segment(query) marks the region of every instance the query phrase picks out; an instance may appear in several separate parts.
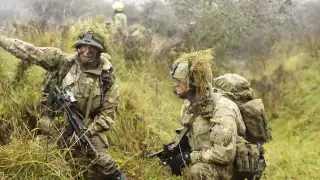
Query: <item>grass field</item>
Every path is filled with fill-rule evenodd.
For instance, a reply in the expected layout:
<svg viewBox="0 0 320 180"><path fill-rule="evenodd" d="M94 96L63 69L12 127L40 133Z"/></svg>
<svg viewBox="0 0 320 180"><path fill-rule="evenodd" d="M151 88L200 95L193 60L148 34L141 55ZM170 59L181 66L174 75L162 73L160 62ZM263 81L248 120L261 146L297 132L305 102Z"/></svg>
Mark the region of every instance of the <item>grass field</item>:
<svg viewBox="0 0 320 180"><path fill-rule="evenodd" d="M179 120L181 101L172 94L171 82L168 76L169 64L165 62L161 63L153 61L147 57L143 60L135 62L128 62L120 55L114 55L112 61L120 88L120 100L117 119L114 129L108 133L111 146L109 152L123 168L129 179L182 179L177 177L171 177L168 167L161 167L159 159L147 159L143 157L147 154L159 150L163 144L168 142L174 137L174 129L179 127ZM286 79L280 83L279 99L275 100L277 117L271 120L274 140L266 146L267 169L265 177L269 179L286 179L291 180L319 179L320 165L320 142L319 138L320 132L320 64L319 60L311 59L303 54L282 60L286 71ZM13 79L15 70L18 60L0 49L0 143L11 141L7 144L0 146L0 179L14 179L18 177L24 179L69 179L80 173L82 167L75 166L75 162L65 153L61 153L55 145L47 142L46 137L35 137L35 132L31 127L33 122L29 115L38 115L34 108L39 98L44 71L38 67L30 68L21 82L17 82ZM275 97L271 90L269 100ZM271 73L267 76L274 77L275 73ZM266 107L268 112L270 107Z"/></svg>

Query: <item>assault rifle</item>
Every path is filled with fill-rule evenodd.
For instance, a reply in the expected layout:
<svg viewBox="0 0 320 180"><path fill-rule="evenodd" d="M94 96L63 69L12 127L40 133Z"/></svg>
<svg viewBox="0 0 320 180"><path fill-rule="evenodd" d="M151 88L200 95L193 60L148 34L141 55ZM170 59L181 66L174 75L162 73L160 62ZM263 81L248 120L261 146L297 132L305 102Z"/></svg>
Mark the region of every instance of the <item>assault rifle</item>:
<svg viewBox="0 0 320 180"><path fill-rule="evenodd" d="M176 157L180 154L187 152L191 152L191 150L190 146L188 142L188 139L186 135L188 130L188 128L179 128L175 130L178 135L176 141L163 145L163 150L158 152L157 152L147 155L147 159L148 158L158 157L162 162L163 166L169 165L171 169L173 175L181 176L181 169L185 167L187 163L183 163L181 164L176 162Z"/></svg>
<svg viewBox="0 0 320 180"><path fill-rule="evenodd" d="M162 162L163 166L170 165L171 170L173 175L181 176L181 169L187 166L188 162L185 161L183 154L188 154L191 152L191 148L189 144L187 134L190 129L190 127L182 127L184 128L180 128L176 129L176 133L178 134L175 141L172 142L168 144L163 145L163 150L158 152L157 152L147 155L147 158L158 157L159 157ZM194 113L190 119L189 121L189 125L191 126L195 120L198 115L198 113Z"/></svg>
<svg viewBox="0 0 320 180"><path fill-rule="evenodd" d="M97 152L95 148L92 144L87 134L87 130L84 124L84 118L79 112L74 109L73 105L76 101L76 100L72 93L68 91L64 92L65 91L60 90L58 86L54 85L52 90L53 102L57 104L58 106L63 108L67 116L67 119L69 123L69 126L71 133L75 133L78 139L77 139L80 143L81 144L88 145L91 150L96 154L97 154Z"/></svg>

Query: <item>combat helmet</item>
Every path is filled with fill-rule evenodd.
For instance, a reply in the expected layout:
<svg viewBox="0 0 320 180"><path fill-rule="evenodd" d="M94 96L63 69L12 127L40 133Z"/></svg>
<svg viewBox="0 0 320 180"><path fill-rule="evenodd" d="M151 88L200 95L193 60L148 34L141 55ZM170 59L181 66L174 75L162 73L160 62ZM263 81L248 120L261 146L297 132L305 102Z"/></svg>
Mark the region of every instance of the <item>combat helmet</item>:
<svg viewBox="0 0 320 180"><path fill-rule="evenodd" d="M116 1L118 2L113 3L112 8L116 11L120 12L124 11L124 4L122 2Z"/></svg>
<svg viewBox="0 0 320 180"><path fill-rule="evenodd" d="M212 83L213 75L212 77L213 58L213 54L212 49L203 50L184 54L183 54L174 62L171 68L170 76L175 79L185 83L188 85L188 91L193 87L197 88L196 89L196 95L198 100L203 98L202 97L208 90L212 88Z"/></svg>
<svg viewBox="0 0 320 180"><path fill-rule="evenodd" d="M76 40L72 47L74 48L78 48L81 45L88 44L86 45L91 45L97 48L100 52L104 52L106 51L104 45L102 38L101 38L97 35L93 34L93 32L89 31L87 31L79 35L78 40Z"/></svg>
<svg viewBox="0 0 320 180"><path fill-rule="evenodd" d="M87 23L76 24L73 28L71 32L73 34L72 38L73 46L71 47L76 48L80 46L78 45L85 44L91 45L98 48L102 53L106 53L110 45L108 44L112 41L110 34L106 28L104 26L104 20L102 16L98 16L94 19L92 19L86 22Z"/></svg>

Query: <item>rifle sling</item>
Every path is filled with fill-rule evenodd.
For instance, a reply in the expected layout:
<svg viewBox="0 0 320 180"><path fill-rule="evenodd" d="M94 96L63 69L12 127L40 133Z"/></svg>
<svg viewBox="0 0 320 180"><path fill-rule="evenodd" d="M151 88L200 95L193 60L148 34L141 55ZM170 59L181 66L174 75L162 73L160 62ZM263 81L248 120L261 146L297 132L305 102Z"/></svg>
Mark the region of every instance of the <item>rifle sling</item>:
<svg viewBox="0 0 320 180"><path fill-rule="evenodd" d="M189 126L188 127L183 129L180 134L179 139L178 137L174 143L174 145L175 147L179 145L182 139L190 129L195 120L198 115L198 113L194 113L190 119L189 124Z"/></svg>
<svg viewBox="0 0 320 180"><path fill-rule="evenodd" d="M93 88L96 83L96 82L98 78L95 77L91 85L90 93L87 106L86 109L85 117L84 122L88 122L87 121L89 117L92 104L93 99L93 95L94 91Z"/></svg>

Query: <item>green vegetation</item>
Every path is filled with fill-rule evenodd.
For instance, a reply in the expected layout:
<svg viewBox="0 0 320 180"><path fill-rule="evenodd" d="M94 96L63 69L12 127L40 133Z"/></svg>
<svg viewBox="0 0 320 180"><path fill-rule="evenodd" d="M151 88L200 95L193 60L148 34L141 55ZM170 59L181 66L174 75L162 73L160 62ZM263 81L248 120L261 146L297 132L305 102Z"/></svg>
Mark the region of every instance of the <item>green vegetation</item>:
<svg viewBox="0 0 320 180"><path fill-rule="evenodd" d="M109 134L111 148L110 153L121 165L130 179L166 179L171 178L168 168L162 168L159 159L148 159L142 158L148 153L160 149L162 144L171 140L174 135L173 130L179 126L180 101L173 95L168 74L169 67L167 63L155 63L151 60L132 62L125 61L121 55L115 55L112 61L114 65L120 88L120 101L117 121L115 127ZM319 101L320 97L320 76L319 72L320 64L316 59L311 60L307 55L299 55L284 61L284 72L285 80L278 84L281 88L279 99L274 101L277 105L278 118L272 120L272 124L274 140L266 145L268 168L265 176L269 179L317 179L320 168L320 147L318 138L320 134L320 123L319 119L320 105ZM31 115L36 115L35 106L39 97L44 71L38 67L31 67L21 83L14 82L13 75L17 60L7 53L1 51L0 74L1 78L0 87L1 91L0 116L1 143L9 143L0 147L0 175L5 178L23 177L25 179L43 178L54 179L67 179L81 173L82 167L74 166L75 162L68 157L67 153L61 153L53 142L47 145L47 137L37 137L33 128L35 123ZM272 78L279 75L279 70L268 75Z"/></svg>
<svg viewBox="0 0 320 180"><path fill-rule="evenodd" d="M273 134L274 139L271 143L266 145L268 165L267 176L271 179L319 179L320 163L320 142L319 138L320 134L320 101L319 103L320 95L320 75L319 71L320 65L319 60L313 60L305 61L309 58L305 56L301 56L292 76L287 78L289 80L282 85L281 93L283 96L279 104L279 118L272 121ZM296 59L293 58L286 62L285 66L290 67Z"/></svg>
<svg viewBox="0 0 320 180"><path fill-rule="evenodd" d="M110 146L109 152L121 166L129 179L160 179L183 179L179 177L172 177L168 167L163 167L158 159L146 159L144 155L161 149L163 144L169 142L175 135L173 130L179 126L180 107L183 102L173 95L171 82L168 73L172 59L187 51L215 48L216 66L214 77L226 73L238 73L251 80L251 85L264 101L273 131L273 141L265 145L267 163L266 178L278 180L319 179L320 165L320 71L319 44L320 30L318 14L320 6L316 1L292 4L290 0L278 1L245 0L241 1L227 0L206 1L192 0L171 0L167 2L174 6L169 6L157 0L149 0L138 8L132 5L127 11L129 22L142 22L150 36L145 41L132 43L126 51L121 47L116 46L110 35L106 46L112 58L112 62L120 89L120 99L117 117L114 128L108 134ZM40 95L41 85L45 72L41 68L33 66L27 70L24 77L18 82L15 76L19 60L0 49L0 179L71 179L82 174L89 164L81 159L70 158L70 151L60 151L55 142L45 136L37 136L36 119L39 114L36 107ZM82 0L83 3L72 3L60 0L48 1L33 0L31 6L39 20L0 28L0 32L10 37L16 37L39 46L53 46L72 53L71 46L73 42L71 37L77 29L77 25L97 13L103 14L109 4L101 5L101 1ZM92 14L88 14L93 9L98 9ZM8 17L12 17L12 11L8 12ZM97 20L104 23L105 19Z"/></svg>
<svg viewBox="0 0 320 180"><path fill-rule="evenodd" d="M172 86L169 80L168 71L169 67L167 63L156 63L152 60L148 60L136 62L126 62L123 58L122 52L116 52L112 60L120 89L120 101L118 109L118 117L113 130L108 134L111 148L109 149L110 153L122 167L130 179L143 179L147 177L153 179L166 179L171 176L167 168L162 168L157 158L145 160L144 155L160 149L164 143L171 141L174 136L174 129L179 127L179 119L181 102L173 94L171 90ZM1 50L0 55L1 59L0 66L1 77L0 86L1 91L0 96L1 101L0 106L0 127L1 133L0 138L2 146L0 146L0 175L5 179L9 178L22 177L25 179L32 179L36 177L42 179L69 179L79 174L84 170L85 162L80 161L81 167L75 165L80 162L73 159L66 153L59 152L58 148L49 138L49 144L47 148L47 137L40 137L36 136L35 119L39 113L36 109L36 105L40 95L41 83L45 72L39 67L35 67L29 68L21 82L16 82L14 78L15 67L20 60Z"/></svg>

